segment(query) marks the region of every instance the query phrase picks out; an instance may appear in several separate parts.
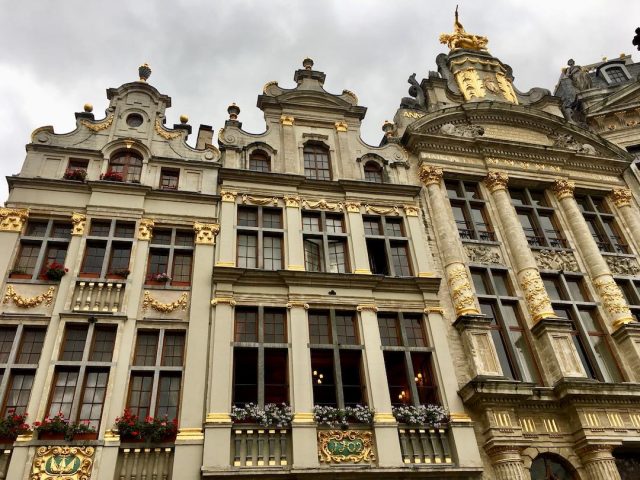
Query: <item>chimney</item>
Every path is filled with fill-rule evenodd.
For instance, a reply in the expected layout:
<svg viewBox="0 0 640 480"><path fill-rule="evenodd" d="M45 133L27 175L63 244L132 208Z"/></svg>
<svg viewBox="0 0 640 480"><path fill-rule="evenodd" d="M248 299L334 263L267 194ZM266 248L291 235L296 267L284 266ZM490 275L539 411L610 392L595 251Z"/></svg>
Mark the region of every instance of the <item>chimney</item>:
<svg viewBox="0 0 640 480"><path fill-rule="evenodd" d="M211 126L207 125L201 124L199 128L196 145L196 149L201 150L205 148L206 144L213 144L213 130Z"/></svg>

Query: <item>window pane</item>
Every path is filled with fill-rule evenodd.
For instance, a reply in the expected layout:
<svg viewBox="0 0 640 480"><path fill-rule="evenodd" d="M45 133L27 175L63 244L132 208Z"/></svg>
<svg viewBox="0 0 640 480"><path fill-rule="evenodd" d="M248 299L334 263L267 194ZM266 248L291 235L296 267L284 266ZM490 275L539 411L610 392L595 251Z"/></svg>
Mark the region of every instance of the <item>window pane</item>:
<svg viewBox="0 0 640 480"><path fill-rule="evenodd" d="M491 333L496 349L499 361L503 371L504 376L512 379L516 379L516 376L510 361L506 348L505 341L500 330L492 329Z"/></svg>
<svg viewBox="0 0 640 480"><path fill-rule="evenodd" d="M146 373L132 373L130 383L130 389L128 407L132 412L133 414L137 415L143 419L149 415L150 411L151 400L153 384L153 374L145 372Z"/></svg>
<svg viewBox="0 0 640 480"><path fill-rule="evenodd" d="M557 300L564 299L560 291L557 280L553 278L543 277L542 279L546 290L551 300Z"/></svg>
<svg viewBox="0 0 640 480"><path fill-rule="evenodd" d="M393 263L394 270L395 276L411 276L411 269L409 264L408 253L408 248L406 242L390 242L390 250Z"/></svg>
<svg viewBox="0 0 640 480"><path fill-rule="evenodd" d="M149 259L148 274L153 275L159 273L168 273L168 266L169 254L168 250L160 249L151 249L149 255Z"/></svg>
<svg viewBox="0 0 640 480"><path fill-rule="evenodd" d="M177 231L175 238L175 245L178 246L192 247L194 244L194 234L191 232ZM155 231L154 234L155 237Z"/></svg>
<svg viewBox="0 0 640 480"><path fill-rule="evenodd" d="M82 360L88 329L86 326L67 326L64 341L62 354L60 360L67 361L78 361Z"/></svg>
<svg viewBox="0 0 640 480"><path fill-rule="evenodd" d="M380 219L364 218L364 224L365 234L370 235L381 235L381 223Z"/></svg>
<svg viewBox="0 0 640 480"><path fill-rule="evenodd" d="M19 255L14 268L15 273L33 274L36 264L38 256L40 252L41 244L26 243L22 243Z"/></svg>
<svg viewBox="0 0 640 480"><path fill-rule="evenodd" d="M277 270L282 269L282 261L283 257L282 252L282 237L270 236L265 235L263 238L263 249L264 269L269 270Z"/></svg>
<svg viewBox="0 0 640 480"><path fill-rule="evenodd" d="M280 209L263 209L263 228L267 228L282 229L282 215Z"/></svg>
<svg viewBox="0 0 640 480"><path fill-rule="evenodd" d="M520 190L509 189L509 192L511 199L513 205L525 205L529 202L526 201L524 191Z"/></svg>
<svg viewBox="0 0 640 480"><path fill-rule="evenodd" d="M156 416L160 418L166 417L170 421L177 418L180 398L181 377L180 373L160 374L158 397L157 403Z"/></svg>
<svg viewBox="0 0 640 480"><path fill-rule="evenodd" d="M106 245L101 242L93 242L87 241L85 257L81 271L85 273L96 273L100 274L102 270L102 266L106 250Z"/></svg>
<svg viewBox="0 0 640 480"><path fill-rule="evenodd" d="M533 382L537 382L537 376L534 362L533 361L529 347L523 334L521 331L510 330L509 333L514 350L518 358L518 362L522 373L522 381Z"/></svg>
<svg viewBox="0 0 640 480"><path fill-rule="evenodd" d="M521 328L518 312L516 304L502 303L502 317L505 324L508 328Z"/></svg>
<svg viewBox="0 0 640 480"><path fill-rule="evenodd" d="M412 352L411 357L413 369L414 381L416 384L420 404L428 404L439 403L436 395L435 382L431 372L430 361L430 353Z"/></svg>
<svg viewBox="0 0 640 480"><path fill-rule="evenodd" d="M459 197L458 190L458 185L459 185L457 181L445 181L445 187L449 198L457 198Z"/></svg>
<svg viewBox="0 0 640 480"><path fill-rule="evenodd" d="M321 180L330 180L329 160L328 153L324 146L316 145L305 145L303 154L304 160L305 175L307 178Z"/></svg>
<svg viewBox="0 0 640 480"><path fill-rule="evenodd" d="M143 366L152 366L156 364L156 359L158 344L158 337L159 333L156 331L140 331L139 329L136 341L136 349L134 361L134 365Z"/></svg>
<svg viewBox="0 0 640 480"><path fill-rule="evenodd" d="M264 353L264 403L279 403L288 402L288 372L287 349L279 349L267 348Z"/></svg>
<svg viewBox="0 0 640 480"><path fill-rule="evenodd" d="M12 374L9 383L6 401L4 407L3 415L5 415L8 410L14 410L17 414L25 413L27 409L31 391L33 386L34 374L33 372L21 372Z"/></svg>
<svg viewBox="0 0 640 480"><path fill-rule="evenodd" d="M264 151L260 150L255 150L250 154L249 159L249 169L255 171L267 172L270 171L270 160L268 155Z"/></svg>
<svg viewBox="0 0 640 480"><path fill-rule="evenodd" d="M128 222L120 222L119 220L116 224L115 233L115 237L126 238L133 238L135 230L135 224Z"/></svg>
<svg viewBox="0 0 640 480"><path fill-rule="evenodd" d="M576 335L572 335L572 338L577 351L579 357L588 377L593 379L597 379L595 371L587 354L585 348L581 339Z"/></svg>
<svg viewBox="0 0 640 480"><path fill-rule="evenodd" d="M382 169L377 163L373 162L367 162L364 167L364 172L365 180L370 182L383 183L382 173Z"/></svg>
<svg viewBox="0 0 640 480"><path fill-rule="evenodd" d="M102 327L94 329L94 334L93 347L90 354L90 361L111 362L115 344L116 330L113 328L106 328Z"/></svg>
<svg viewBox="0 0 640 480"><path fill-rule="evenodd" d="M171 245L171 238L172 234L171 230L158 229L154 229L151 241L151 244L166 245Z"/></svg>
<svg viewBox="0 0 640 480"><path fill-rule="evenodd" d="M180 331L181 332L166 332L164 338L164 348L162 353L161 364L164 366L182 366L183 362L185 341L185 333Z"/></svg>
<svg viewBox="0 0 640 480"><path fill-rule="evenodd" d="M257 237L254 235L240 234L238 237L238 267L249 268L257 268Z"/></svg>
<svg viewBox="0 0 640 480"><path fill-rule="evenodd" d="M622 381L621 376L604 336L590 336L590 340L595 353L596 359L603 375L603 380L606 382L618 382Z"/></svg>
<svg viewBox="0 0 640 480"><path fill-rule="evenodd" d="M16 327L4 327L0 329L0 363L7 363L9 359L10 354L16 332Z"/></svg>
<svg viewBox="0 0 640 480"><path fill-rule="evenodd" d="M342 216L334 216L326 215L326 231L329 233L344 233L344 229L343 220Z"/></svg>
<svg viewBox="0 0 640 480"><path fill-rule="evenodd" d="M240 348L236 347L234 350L234 378L233 403L237 405L245 404L251 402L258 403L258 348Z"/></svg>
<svg viewBox="0 0 640 480"><path fill-rule="evenodd" d="M48 222L44 221L43 222L33 221L29 221L24 235L28 236L39 237L44 237L46 233Z"/></svg>
<svg viewBox="0 0 640 480"><path fill-rule="evenodd" d="M191 278L192 260L192 253L191 252L187 253L174 253L174 260L171 277L173 282L182 282L189 283Z"/></svg>
<svg viewBox="0 0 640 480"><path fill-rule="evenodd" d="M385 225L386 235L391 236L398 236L400 237L404 236L403 232L402 223L401 219L387 219Z"/></svg>
<svg viewBox="0 0 640 480"><path fill-rule="evenodd" d="M98 236L105 237L109 236L110 227L112 222L95 220L91 222L91 226L89 236Z"/></svg>
<svg viewBox="0 0 640 480"><path fill-rule="evenodd" d="M258 227L258 210L254 208L238 207L238 225L241 226Z"/></svg>
<svg viewBox="0 0 640 480"><path fill-rule="evenodd" d="M320 224L320 216L314 215L304 214L302 218L303 226L303 230L308 231L313 231L317 232L321 231Z"/></svg>
<svg viewBox="0 0 640 480"><path fill-rule="evenodd" d="M71 239L71 232L72 228L70 224L64 223L54 222L52 228L51 237L58 238Z"/></svg>
<svg viewBox="0 0 640 480"><path fill-rule="evenodd" d="M337 340L339 344L350 345L354 345L359 343L357 338L356 319L354 315L350 314L336 314L335 318L336 324L336 328Z"/></svg>
<svg viewBox="0 0 640 480"><path fill-rule="evenodd" d="M67 244L57 244L49 243L42 266L41 271L44 272L49 265L55 262L63 265L66 257L67 249Z"/></svg>
<svg viewBox="0 0 640 480"><path fill-rule="evenodd" d="M382 346L396 346L400 345L400 335L399 335L397 318L393 316L378 315L378 324L380 333L381 341Z"/></svg>
<svg viewBox="0 0 640 480"><path fill-rule="evenodd" d="M425 336L423 328L423 324L422 317L413 317L405 315L404 318L404 322L405 332L407 340L407 346L418 347L425 347L426 345Z"/></svg>
<svg viewBox="0 0 640 480"><path fill-rule="evenodd" d="M336 273L345 273L347 269L346 254L346 246L344 240L334 240L330 239L328 242L328 248L329 272Z"/></svg>
<svg viewBox="0 0 640 480"><path fill-rule="evenodd" d="M99 425L102 414L109 374L108 371L91 371L86 373L86 377L78 421L83 422L88 420L90 425L97 429Z"/></svg>
<svg viewBox="0 0 640 480"><path fill-rule="evenodd" d="M309 313L309 327L310 343L315 344L328 344L333 343L330 336L329 319L329 315L320 313Z"/></svg>
<svg viewBox="0 0 640 480"><path fill-rule="evenodd" d="M370 268L373 274L389 275L389 266L387 261L387 257L385 243L384 239L378 239L368 238L366 241L367 249L369 260ZM401 255L401 252L395 252ZM397 271L395 275L399 275Z"/></svg>
<svg viewBox="0 0 640 480"><path fill-rule="evenodd" d="M411 392L409 387L405 356L404 352L400 352L384 351L384 357L385 367L390 396L392 405L397 406L407 404L412 404L411 400Z"/></svg>
<svg viewBox="0 0 640 480"><path fill-rule="evenodd" d="M313 397L315 405L322 405L337 406L336 386L335 385L334 372L333 351L329 350L311 349L311 356L312 375L313 385Z"/></svg>
<svg viewBox="0 0 640 480"><path fill-rule="evenodd" d="M304 238L305 270L317 272L323 271L324 262L322 256L322 239L314 239Z"/></svg>
<svg viewBox="0 0 640 480"><path fill-rule="evenodd" d="M76 387L78 379L78 371L57 371L54 378L53 387L48 416L54 416L61 412L65 418L69 418L71 414L71 410Z"/></svg>
<svg viewBox="0 0 640 480"><path fill-rule="evenodd" d="M587 332L594 333L602 333L598 319L597 314L595 310L579 310L580 318L584 327Z"/></svg>
<svg viewBox="0 0 640 480"><path fill-rule="evenodd" d="M22 340L16 363L25 364L34 364L38 363L42 349L46 332L44 329L37 329L25 328L23 332Z"/></svg>
<svg viewBox="0 0 640 480"><path fill-rule="evenodd" d="M165 169L161 169L160 187L164 189L172 189L174 190L178 188L179 175L179 171L175 170Z"/></svg>
<svg viewBox="0 0 640 480"><path fill-rule="evenodd" d="M258 312L253 310L237 309L235 317L235 341L240 342L258 342L258 328L257 324L258 318Z"/></svg>
<svg viewBox="0 0 640 480"><path fill-rule="evenodd" d="M512 294L509 285L508 276L507 272L501 271L492 271L493 278L496 289L496 295L501 296L511 296Z"/></svg>
<svg viewBox="0 0 640 480"><path fill-rule="evenodd" d="M340 350L340 362L342 382L342 387L345 406L353 406L364 402L363 386L361 372L361 350Z"/></svg>
<svg viewBox="0 0 640 480"><path fill-rule="evenodd" d="M481 271L472 270L471 273L473 284L478 295L486 295L489 293L485 281L485 274Z"/></svg>
<svg viewBox="0 0 640 480"><path fill-rule="evenodd" d="M281 311L265 310L264 315L264 343L285 343L287 340L285 318L285 313Z"/></svg>
<svg viewBox="0 0 640 480"><path fill-rule="evenodd" d="M129 263L131 251L131 243L123 244L118 244L114 243L112 248L112 252L110 262L109 271L111 272L122 269L126 269L129 267Z"/></svg>

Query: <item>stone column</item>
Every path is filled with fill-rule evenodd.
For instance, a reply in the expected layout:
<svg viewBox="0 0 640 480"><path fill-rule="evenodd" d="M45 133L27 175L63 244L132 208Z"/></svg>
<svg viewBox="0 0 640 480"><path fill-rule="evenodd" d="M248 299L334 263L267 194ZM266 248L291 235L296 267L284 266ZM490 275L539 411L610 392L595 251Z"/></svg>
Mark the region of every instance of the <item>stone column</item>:
<svg viewBox="0 0 640 480"><path fill-rule="evenodd" d="M475 298L464 262L461 244L457 230L450 218L451 207L441 187L443 172L441 168L432 166L422 165L419 174L421 181L425 184L430 201L434 225L443 261L447 281L457 317L470 314L475 315L480 314L475 302Z"/></svg>
<svg viewBox="0 0 640 480"><path fill-rule="evenodd" d="M0 208L0 251L4 253L0 257L0 272L6 272L9 266L9 262L13 259L13 254L24 225L28 219L29 213L29 209L20 209Z"/></svg>
<svg viewBox="0 0 640 480"><path fill-rule="evenodd" d="M284 198L286 209L286 228L287 233L286 237L287 247L287 270L304 271L305 267L302 234L302 224L300 206L301 200L299 196L285 196Z"/></svg>
<svg viewBox="0 0 640 480"><path fill-rule="evenodd" d="M610 197L622 216L630 231L637 247L640 248L640 212L637 206L632 204L632 197L631 190L627 188L619 188L612 191Z"/></svg>
<svg viewBox="0 0 640 480"><path fill-rule="evenodd" d="M235 220L236 208L236 200L237 192L233 191L221 190L221 197L219 221L224 227L219 233L219 246L217 254L217 260L214 265L217 267L236 267L235 254L235 246L236 246L234 225L236 224Z"/></svg>
<svg viewBox="0 0 640 480"><path fill-rule="evenodd" d="M507 189L508 177L505 172L493 171L487 175L485 182L494 199L501 222L504 229L504 236L511 252L519 284L524 294L528 310L534 323L544 318L551 318L556 317L545 289L534 257L531 251L517 214L513 206Z"/></svg>
<svg viewBox="0 0 640 480"><path fill-rule="evenodd" d="M310 352L308 347L309 339L309 332L306 311L310 306L302 301L292 300L286 304L289 311L290 334L291 374L290 390L294 417L292 424L292 442L294 466L298 468L313 468L318 466L316 427L313 416L313 391Z"/></svg>
<svg viewBox="0 0 640 480"><path fill-rule="evenodd" d="M513 446L494 446L486 450L491 460L495 475L495 480L530 480L530 475L526 470L518 448Z"/></svg>
<svg viewBox="0 0 640 480"><path fill-rule="evenodd" d="M582 462L590 480L621 480L620 475L611 452L613 447L609 445L588 445L578 450L578 454L580 455Z"/></svg>
<svg viewBox="0 0 640 480"><path fill-rule="evenodd" d="M359 202L347 201L345 204L348 219L352 245L353 255L352 269L353 273L370 275L371 273L366 244L365 239L364 225L360 209L361 205Z"/></svg>
<svg viewBox="0 0 640 480"><path fill-rule="evenodd" d="M620 325L634 321L632 315L620 289L615 282L606 262L603 258L573 195L575 187L574 182L562 179L554 183L553 190L557 197L565 214L575 239L578 248L585 262L588 273L602 300L604 308L608 315L613 329L617 329Z"/></svg>
<svg viewBox="0 0 640 480"><path fill-rule="evenodd" d="M421 277L432 277L436 276L432 254L428 246L427 239L423 232L424 230L419 217L419 207L411 205L404 205L403 208L405 212L407 227L415 255L418 269L416 276Z"/></svg>
<svg viewBox="0 0 640 480"><path fill-rule="evenodd" d="M402 459L397 428L397 422L393 416L384 359L378 325L377 314L378 308L372 303L357 305L357 310L360 314L362 322L362 339L365 350L365 361L364 365L369 383L369 388L372 406L375 410L374 421L374 427L376 442L379 447L377 453L379 467L387 467L398 466L402 464Z"/></svg>

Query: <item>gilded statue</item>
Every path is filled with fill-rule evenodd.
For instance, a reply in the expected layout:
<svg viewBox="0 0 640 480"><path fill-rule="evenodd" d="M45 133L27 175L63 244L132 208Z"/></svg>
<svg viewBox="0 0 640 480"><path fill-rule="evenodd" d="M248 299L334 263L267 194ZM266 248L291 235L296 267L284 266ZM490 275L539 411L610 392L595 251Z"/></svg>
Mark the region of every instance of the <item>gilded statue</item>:
<svg viewBox="0 0 640 480"><path fill-rule="evenodd" d="M480 51L486 51L487 49L488 38L486 37L467 33L462 25L459 21L458 14L458 8L456 5L454 27L454 32L451 34L441 34L439 38L440 43L449 45L450 50L461 49Z"/></svg>

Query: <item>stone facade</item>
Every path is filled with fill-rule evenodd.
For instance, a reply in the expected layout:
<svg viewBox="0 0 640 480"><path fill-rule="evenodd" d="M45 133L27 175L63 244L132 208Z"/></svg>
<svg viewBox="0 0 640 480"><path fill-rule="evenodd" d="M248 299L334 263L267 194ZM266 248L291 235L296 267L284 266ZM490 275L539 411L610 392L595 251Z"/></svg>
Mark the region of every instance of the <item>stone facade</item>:
<svg viewBox="0 0 640 480"><path fill-rule="evenodd" d="M11 194L0 214L3 282L3 375L0 387L4 410L28 411L34 421L62 412L73 421L87 421L98 429L92 440L48 439L26 432L5 447L0 469L6 478L40 478L62 473L101 480L147 478L191 480L216 477L331 477L545 479L550 468L576 479L623 479L634 464L640 427L640 286L637 254L640 243L639 176L628 148L636 144L633 115L619 128L601 128L604 104L627 112L636 84L612 90L570 65L554 95L538 87L524 94L515 88L511 68L487 52L487 38L467 33L456 16L454 33L440 37L452 50L437 57L438 70L419 83L412 74L410 96L403 99L379 146L366 145L359 136L366 109L349 89L337 95L324 90L325 75L306 58L290 90L269 81L257 99L267 127L259 134L243 131L238 105L229 106L229 117L214 143L212 127L200 126L194 148L186 143L193 130L185 116L172 130L163 124L171 99L149 84L150 67L140 67L140 80L107 90L110 104L103 119L95 119L90 107L76 114L76 130L63 135L46 126L33 131L21 173L8 178ZM126 408L141 415L176 417L177 435L140 442L113 427ZM326 427L314 413L318 406L351 407L365 404L376 411L369 423L351 420L346 430ZM268 424L238 417L233 407L255 402L260 408L276 400L291 406L291 421ZM448 410L448 421L407 424L402 409L437 404ZM627 56L620 61L633 73L636 67ZM590 68L606 74L609 63Z"/></svg>

